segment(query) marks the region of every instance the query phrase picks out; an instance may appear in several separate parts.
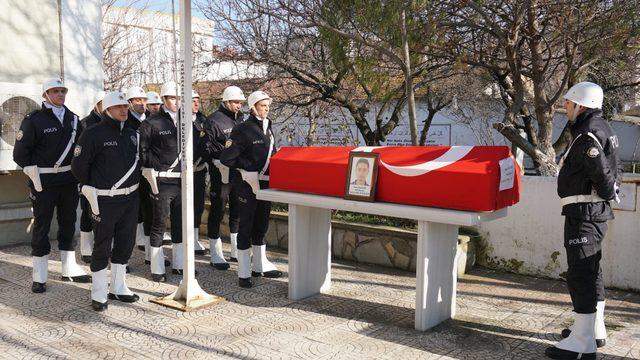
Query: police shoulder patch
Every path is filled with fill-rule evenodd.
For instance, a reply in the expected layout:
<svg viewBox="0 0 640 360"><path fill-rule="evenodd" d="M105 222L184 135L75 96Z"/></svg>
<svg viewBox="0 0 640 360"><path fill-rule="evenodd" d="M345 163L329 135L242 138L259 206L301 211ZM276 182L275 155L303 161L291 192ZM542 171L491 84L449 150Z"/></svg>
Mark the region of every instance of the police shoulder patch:
<svg viewBox="0 0 640 360"><path fill-rule="evenodd" d="M225 144L225 148L229 148L232 144L232 140L230 139L228 139Z"/></svg>
<svg viewBox="0 0 640 360"><path fill-rule="evenodd" d="M591 147L587 150L587 154L590 158L594 158L598 156L599 154L600 153L598 148L594 146L595 147Z"/></svg>
<svg viewBox="0 0 640 360"><path fill-rule="evenodd" d="M16 135L16 140L19 141L23 138L23 134L24 135L22 130L19 130Z"/></svg>
<svg viewBox="0 0 640 360"><path fill-rule="evenodd" d="M74 150L74 157L76 157L80 156L81 152L81 147L80 145L76 145L76 146Z"/></svg>

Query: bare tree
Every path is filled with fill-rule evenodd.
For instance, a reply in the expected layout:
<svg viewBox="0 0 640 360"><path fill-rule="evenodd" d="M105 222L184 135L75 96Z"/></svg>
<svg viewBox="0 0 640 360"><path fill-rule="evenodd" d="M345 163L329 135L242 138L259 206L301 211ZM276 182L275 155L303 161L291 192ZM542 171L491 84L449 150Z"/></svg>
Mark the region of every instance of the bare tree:
<svg viewBox="0 0 640 360"><path fill-rule="evenodd" d="M568 143L570 135L566 128L558 141L553 144L552 123L555 107L568 87L579 80L593 77L593 71L600 67L610 67L613 54L626 59L638 55L638 1L612 2L590 1L565 2L561 1L517 1L495 0L482 2L468 1L443 3L444 12L448 14L449 46L440 48L443 54L472 68L483 69L499 87L501 98L506 109L502 122L494 124L494 128L527 153L533 160L540 174L550 175L558 172L555 160L556 153ZM618 84L622 86L630 86L634 83L627 78ZM521 138L519 128L526 131L526 139Z"/></svg>

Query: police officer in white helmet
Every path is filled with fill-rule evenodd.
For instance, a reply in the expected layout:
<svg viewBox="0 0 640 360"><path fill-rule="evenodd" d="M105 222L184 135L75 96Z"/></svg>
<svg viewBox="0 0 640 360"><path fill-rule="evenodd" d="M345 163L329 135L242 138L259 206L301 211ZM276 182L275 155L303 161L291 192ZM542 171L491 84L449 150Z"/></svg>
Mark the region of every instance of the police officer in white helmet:
<svg viewBox="0 0 640 360"><path fill-rule="evenodd" d="M207 171L206 148L206 135L203 128L206 118L200 110L200 96L196 91L192 91L192 98L193 144L194 174L193 178L194 190L194 253L197 255L205 255L205 247L199 242L199 231L202 215L204 211L206 179Z"/></svg>
<svg viewBox="0 0 640 360"><path fill-rule="evenodd" d="M166 218L170 218L173 261L173 273L182 275L184 248L182 241L181 224L181 210L180 147L178 141L178 129L180 100L178 96L179 91L175 82L168 82L162 85L160 96L163 102L160 111L143 122L140 128L143 175L150 184L153 213L153 217L150 236L150 260L152 280L162 282L166 281L165 262L162 245Z"/></svg>
<svg viewBox="0 0 640 360"><path fill-rule="evenodd" d="M162 102L160 98L159 94L154 91L151 91L147 92L147 110L149 111L149 115L152 115L158 113L160 109Z"/></svg>
<svg viewBox="0 0 640 360"><path fill-rule="evenodd" d="M83 195L87 198L92 215L95 238L91 264L92 278L92 308L96 311L104 311L107 307L107 299L116 300L128 303L136 301L140 298L127 287L125 279L126 267L133 248L136 225L136 219L130 215L138 213L139 197L137 192L140 175L139 150L139 134L126 125L128 104L125 93L117 91L106 94L103 101L104 119L98 124L90 128L83 133L75 150L71 169L80 182ZM111 279L109 288L107 268L111 262Z"/></svg>
<svg viewBox="0 0 640 360"><path fill-rule="evenodd" d="M127 101L128 99L129 109L127 123L132 129L137 130L142 122L146 119L147 115L146 113L147 111L146 105L147 101L147 95L143 88L138 86L133 86L128 89L126 93Z"/></svg>
<svg viewBox="0 0 640 360"><path fill-rule="evenodd" d="M80 203L82 211L80 221L80 251L82 260L86 263L90 263L93 246L93 237L92 224L91 222L89 205L84 197L80 196ZM105 91L99 91L94 99L94 106L89 115L81 120L84 130L98 123L102 120L102 102L105 95Z"/></svg>
<svg viewBox="0 0 640 360"><path fill-rule="evenodd" d="M252 287L251 277L258 277L263 276L271 278L281 277L282 273L267 259L264 238L268 229L271 206L270 202L256 199L256 191L268 188L269 182L269 165L270 159L276 152L275 138L272 129L272 123L268 116L272 99L264 91L256 91L249 95L248 103L251 113L248 119L234 127L224 149L220 155L220 161L226 166L233 169L231 179L238 192L240 207L240 215L238 239L238 267L239 287Z"/></svg>
<svg viewBox="0 0 640 360"><path fill-rule="evenodd" d="M220 154L224 148L233 128L244 120L241 108L246 99L242 90L236 86L228 86L222 92L222 102L217 110L207 118L204 129L207 134L207 147L210 181L210 202L211 206L208 218L208 233L210 245L210 263L215 269L226 270L230 267L223 256L220 234L220 226L228 202L229 208L230 252L230 261L237 261L237 242L239 222L239 204L237 192L229 178L229 168L220 162Z"/></svg>
<svg viewBox="0 0 640 360"><path fill-rule="evenodd" d="M43 107L27 115L22 122L16 138L13 154L13 159L29 177L30 197L32 201L34 218L32 230L32 246L33 274L32 293L45 293L48 276L48 260L51 248L48 235L54 211L57 213L58 229L57 239L62 263L62 281L89 282L90 278L76 262L73 240L75 231L76 213L79 197L76 179L71 172L72 151L82 130L82 125L78 117L64 105L68 91L61 79L45 79L42 89Z"/></svg>
<svg viewBox="0 0 640 360"><path fill-rule="evenodd" d="M546 356L555 359L596 359L596 348L606 344L606 330L604 324L604 287L600 262L602 255L602 243L607 230L607 221L613 218L611 201L619 201L618 191L622 175L622 166L618 156L618 138L607 121L602 117L603 89L595 83L581 82L571 87L563 98L573 140L561 158L557 192L561 199L562 213L565 217L564 242L568 262L567 283L574 310L574 322L570 329L562 331L563 340L554 346L546 349Z"/></svg>

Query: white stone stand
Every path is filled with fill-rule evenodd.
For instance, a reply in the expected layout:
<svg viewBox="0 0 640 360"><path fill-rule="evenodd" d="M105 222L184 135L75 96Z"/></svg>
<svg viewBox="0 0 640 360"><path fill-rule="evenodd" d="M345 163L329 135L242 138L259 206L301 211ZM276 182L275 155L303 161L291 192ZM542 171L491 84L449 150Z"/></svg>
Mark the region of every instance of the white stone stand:
<svg viewBox="0 0 640 360"><path fill-rule="evenodd" d="M289 299L298 300L328 291L331 285L331 209L418 220L417 258L416 263L416 297L415 328L419 330L427 330L454 316L456 309L456 287L457 283L456 256L458 229L460 225L470 226L507 216L507 208L492 212L472 212L385 203L374 203L346 200L340 198L272 190L260 190L257 195L258 199L289 204L289 242L288 246L289 258Z"/></svg>

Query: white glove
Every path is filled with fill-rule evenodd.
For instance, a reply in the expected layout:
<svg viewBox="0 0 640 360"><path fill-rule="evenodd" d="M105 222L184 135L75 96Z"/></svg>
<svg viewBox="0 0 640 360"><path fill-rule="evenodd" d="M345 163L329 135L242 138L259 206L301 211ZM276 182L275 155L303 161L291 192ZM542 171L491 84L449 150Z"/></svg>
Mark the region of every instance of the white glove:
<svg viewBox="0 0 640 360"><path fill-rule="evenodd" d="M239 171L242 177L242 179L250 185L254 194L257 194L257 191L261 189L260 188L258 177L258 172L249 172L241 169L237 170Z"/></svg>
<svg viewBox="0 0 640 360"><path fill-rule="evenodd" d="M614 201L618 204L622 203L621 202L620 193L620 186L616 183L614 183L614 188L615 196Z"/></svg>

